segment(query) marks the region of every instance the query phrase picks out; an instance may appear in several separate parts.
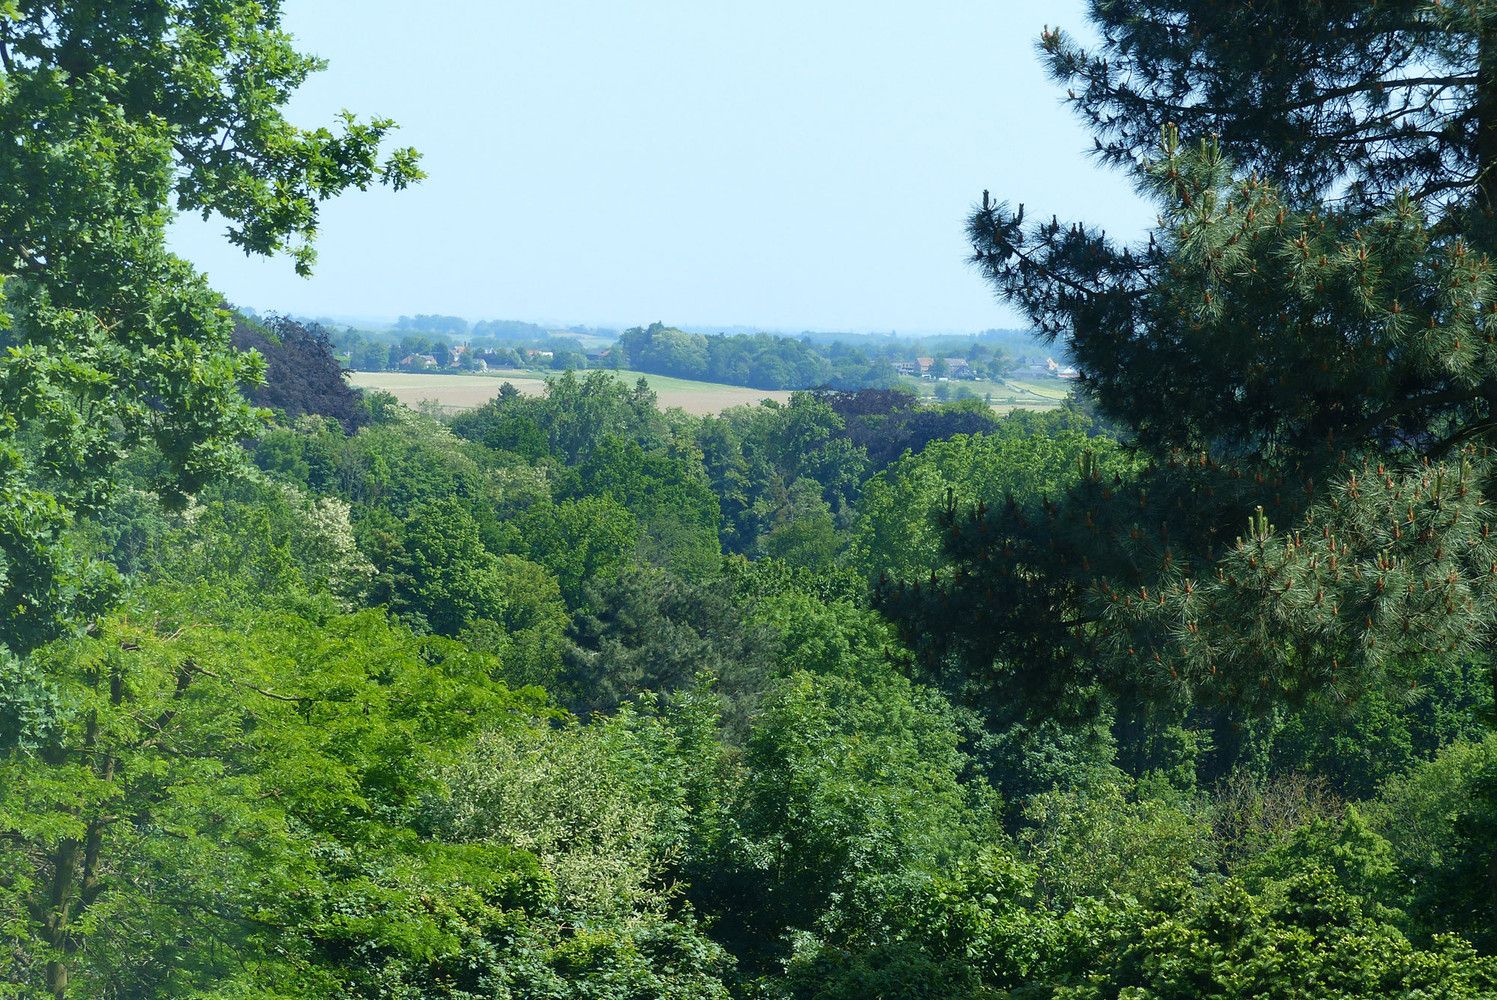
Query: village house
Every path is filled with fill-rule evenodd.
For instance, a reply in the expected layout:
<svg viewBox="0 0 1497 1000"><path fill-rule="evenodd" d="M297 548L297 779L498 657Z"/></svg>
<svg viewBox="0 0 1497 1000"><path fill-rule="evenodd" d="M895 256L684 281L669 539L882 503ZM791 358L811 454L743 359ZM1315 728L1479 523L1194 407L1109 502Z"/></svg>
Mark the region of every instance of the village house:
<svg viewBox="0 0 1497 1000"><path fill-rule="evenodd" d="M937 360L930 357L920 357L910 361L901 361L894 364L895 371L901 375L929 379L938 378L932 372ZM946 357L939 360L945 365L946 372L940 378L963 379L976 379L976 373L967 360L960 357Z"/></svg>
<svg viewBox="0 0 1497 1000"><path fill-rule="evenodd" d="M948 357L944 359L946 364L948 377L955 379L974 379L975 375L971 366L966 359L958 357Z"/></svg>

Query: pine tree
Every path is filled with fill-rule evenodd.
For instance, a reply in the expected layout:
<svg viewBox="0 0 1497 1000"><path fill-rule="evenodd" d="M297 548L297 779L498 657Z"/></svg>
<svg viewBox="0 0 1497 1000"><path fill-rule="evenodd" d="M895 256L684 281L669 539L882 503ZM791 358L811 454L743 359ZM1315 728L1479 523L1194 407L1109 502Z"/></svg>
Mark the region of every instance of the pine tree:
<svg viewBox="0 0 1497 1000"><path fill-rule="evenodd" d="M947 511L950 573L923 581L884 581L881 598L933 665L957 659L1037 698L1099 681L1127 699L1243 710L1308 697L1351 698L1369 685L1418 683L1414 664L1426 655L1489 655L1497 638L1497 544L1492 540L1497 406L1497 330L1490 254L1497 241L1497 2L1135 2L1096 0L1090 9L1103 43L1090 52L1059 31L1046 31L1041 50L1095 136L1099 156L1133 174L1161 211L1147 242L1128 247L1087 226L1028 222L1023 211L984 199L969 221L975 261L997 291L1076 358L1085 391L1149 462L1141 475L1125 482L1083 467L1080 486L1039 506Z"/></svg>

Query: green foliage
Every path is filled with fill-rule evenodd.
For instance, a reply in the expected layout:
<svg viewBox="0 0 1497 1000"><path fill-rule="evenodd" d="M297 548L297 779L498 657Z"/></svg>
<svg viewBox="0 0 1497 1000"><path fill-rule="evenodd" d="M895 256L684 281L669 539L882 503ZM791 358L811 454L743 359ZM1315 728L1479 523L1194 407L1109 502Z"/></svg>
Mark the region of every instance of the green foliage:
<svg viewBox="0 0 1497 1000"><path fill-rule="evenodd" d="M1184 797L1146 783L1138 786L1118 778L1083 788L1051 791L1034 796L1025 805L1024 818L1028 826L1021 835L1027 859L1037 870L1037 893L1053 908L1067 911L1085 899L1109 899L1120 896L1145 897L1157 886L1174 881L1200 884L1216 871L1214 834L1200 807Z"/></svg>
<svg viewBox="0 0 1497 1000"><path fill-rule="evenodd" d="M545 568L515 555L508 554L487 561L489 581L503 598L496 617L470 620L459 637L471 648L496 655L502 664L505 679L513 685L540 685L556 692L561 686L562 658L567 647L566 634L570 621L557 578Z"/></svg>
<svg viewBox="0 0 1497 1000"><path fill-rule="evenodd" d="M477 524L459 500L449 499L426 502L412 509L403 530L404 576L413 582L408 592L397 594L401 606L417 614L438 633L454 636L481 619L495 620L500 615L504 600L497 558L483 547Z"/></svg>
<svg viewBox="0 0 1497 1000"><path fill-rule="evenodd" d="M861 677L868 675L882 680L894 675L899 653L892 631L881 617L865 608L844 600L825 600L807 589L787 589L762 594L754 608L754 619L769 627L781 643L779 661L785 669Z"/></svg>
<svg viewBox="0 0 1497 1000"><path fill-rule="evenodd" d="M850 610L829 609L814 618L794 612L812 610L802 603L772 619L785 637L784 676L769 693L754 723L744 751L742 780L732 799L733 831L713 869L699 874L704 907L723 914L722 933L734 951L756 965L774 954L791 929L836 934L858 898L908 870L935 871L959 860L994 829L993 803L977 788L963 784L970 762L963 750L965 724L936 694L912 685L865 649L877 628Z"/></svg>
<svg viewBox="0 0 1497 1000"><path fill-rule="evenodd" d="M157 551L149 566L139 566L148 579L196 581L240 598L269 604L279 594L330 594L347 607L359 605L376 570L356 547L348 504L331 497L312 498L292 487L252 473L209 489L156 540Z"/></svg>
<svg viewBox="0 0 1497 1000"><path fill-rule="evenodd" d="M845 420L829 405L811 393L794 393L788 406L770 402L756 408L741 407L702 421L695 433L712 486L722 504L724 546L730 551L745 554L756 551L761 536L779 525L792 533L780 546L792 550L808 534L813 543L805 548L813 559L826 555L825 516L806 494L809 487L796 485L801 479L817 485L826 506L839 526L844 523L863 481L867 464L867 451L847 437Z"/></svg>
<svg viewBox="0 0 1497 1000"><path fill-rule="evenodd" d="M432 821L456 840L520 847L541 859L556 886L556 908L546 923L548 962L540 969L496 963L494 984L505 983L520 996L725 998L720 980L730 965L723 951L701 932L668 880L683 854L693 800L686 764L702 764L691 735L658 714L627 711L592 726L531 727L484 735L466 756L443 774L447 795L431 808ZM578 938L567 932L569 926L583 930Z"/></svg>
<svg viewBox="0 0 1497 1000"><path fill-rule="evenodd" d="M948 519L950 555L967 578L962 594L890 595L890 604L918 617L943 602L998 604L1011 627L982 638L978 657L1026 654L1031 663L1052 659L1056 677L1075 670L1122 688L1147 687L1146 697L1261 706L1332 692L1343 697L1405 678L1399 673L1429 651L1468 654L1482 643L1492 562L1483 497L1486 462L1476 455L1415 465L1417 451L1372 458L1374 425L1355 433L1347 414L1295 410L1272 404L1252 389L1129 410L1157 459L1135 481L1120 482L1093 469L1040 520L1011 509ZM1275 365L1312 379L1325 377L1317 360L1353 352L1327 371L1383 369L1368 352L1398 352L1401 338L1423 338L1390 379L1435 381L1476 379L1477 356L1430 354L1425 320L1435 324L1435 336L1475 342L1458 295L1483 296L1481 268L1461 246L1434 241L1422 211L1406 202L1368 218L1351 211L1330 217L1288 206L1261 178L1235 182L1215 147L1192 152L1171 139L1149 176L1167 210L1162 220L1173 278L1141 318L1161 340L1185 322L1181 343L1236 372L1259 364L1248 356L1224 362L1223 338L1237 337L1259 350L1280 316L1326 308L1363 332L1357 348L1284 333ZM1357 383L1359 413L1378 408L1378 394L1403 392ZM1299 399L1323 398L1309 385L1297 389ZM1269 513L1289 519L1292 530L1276 529ZM1362 264L1371 254L1381 262L1375 276ZM1214 409L1227 396L1241 412Z"/></svg>
<svg viewBox="0 0 1497 1000"><path fill-rule="evenodd" d="M663 694L705 683L725 700L725 711L739 728L756 700L773 668L776 646L773 631L748 616L736 590L727 579L692 582L655 568L632 568L615 579L590 583L582 609L574 619L564 678L558 689L578 713L608 711L645 690Z"/></svg>
<svg viewBox="0 0 1497 1000"><path fill-rule="evenodd" d="M1433 757L1448 745L1480 739L1487 732L1492 692L1489 668L1485 663L1447 657L1426 659L1410 672L1415 680L1409 685L1371 690L1348 706L1327 700L1312 702L1296 711L1282 711L1258 723L1244 756L1260 759L1275 772L1295 771L1323 775L1341 795L1355 799L1372 798L1388 780Z"/></svg>
<svg viewBox="0 0 1497 1000"><path fill-rule="evenodd" d="M1488 736L1485 742L1455 745L1433 760L1390 782L1369 811L1376 830L1391 843L1400 874L1412 891L1407 908L1416 928L1425 934L1462 933L1489 954L1497 943L1494 874L1497 870L1497 737Z"/></svg>
<svg viewBox="0 0 1497 1000"><path fill-rule="evenodd" d="M644 553L651 561L697 577L712 572L721 558L718 540L719 505L694 455L645 451L638 443L610 436L599 442L580 469L580 494L587 496L606 496L618 502L639 520L643 534Z"/></svg>
<svg viewBox="0 0 1497 1000"><path fill-rule="evenodd" d="M973 749L993 787L1008 801L1019 802L1049 791L1088 790L1113 780L1118 744L1108 716L1089 692L1071 692L1065 701L1058 701L1048 710L1013 702L1012 693L1001 687L959 683L964 680L959 671L956 679L936 676L954 703L979 711L985 730Z"/></svg>
<svg viewBox="0 0 1497 1000"><path fill-rule="evenodd" d="M766 334L702 336L656 323L644 328L633 328L623 333L613 351L623 354L636 370L675 377L767 389L804 389L828 385L851 389L891 383L894 374L889 364L872 359L865 351L847 344L835 344L829 349L804 340Z"/></svg>
<svg viewBox="0 0 1497 1000"><path fill-rule="evenodd" d="M381 160L380 146L393 124L344 117L341 133L293 128L279 110L320 62L295 52L281 27L279 5L186 3L148 10L132 3L98 3L82 7L25 0L0 7L0 129L9 150L0 173L0 242L5 246L0 343L0 605L0 642L21 653L59 634L108 600L109 582L60 539L76 518L105 501L113 467L133 450L149 443L163 458L156 488L171 501L192 493L240 460L237 441L254 433L258 415L238 396L238 385L263 376L261 360L230 347L231 321L202 276L166 249L166 228L176 210L199 211L226 219L231 241L254 254L290 253L301 271L310 267L320 202L342 191L380 181L400 188L419 176L414 152L402 149Z"/></svg>
<svg viewBox="0 0 1497 1000"><path fill-rule="evenodd" d="M961 435L931 444L918 454L907 455L873 478L864 490L854 537L854 561L871 579L882 575L901 580L921 580L944 566L944 548L938 516L947 509L970 510L981 504L995 508L1010 500L1036 515L1042 500L1059 496L1082 475L1083 457L1088 455L1104 475L1127 471L1129 463L1115 444L1073 430L1050 435L1011 433L1007 424L997 433L977 436Z"/></svg>
<svg viewBox="0 0 1497 1000"><path fill-rule="evenodd" d="M1497 963L1479 958L1459 940L1441 939L1429 950L1416 950L1398 930L1373 918L1323 870L1312 869L1254 895L1235 880L1227 880L1202 895L1162 894L1156 901L1080 910L1065 921L1057 988L1048 995L1060 1000L1121 1000L1138 996L1166 1000L1248 996L1294 1000L1312 997L1374 998L1390 996L1464 998L1488 997L1497 986Z"/></svg>
<svg viewBox="0 0 1497 1000"><path fill-rule="evenodd" d="M540 704L489 681L490 662L447 642L415 639L374 613L317 617L248 611L220 624L203 621L191 610L212 595L189 591L105 622L97 636L46 649L37 661L65 707L58 728L34 754L12 748L0 762L0 820L6 832L0 910L17 946L1 959L5 982L59 996L137 995L187 996L211 989L276 996L334 995L337 982L382 976L393 965L439 963L456 945L452 923L466 907L538 907L548 891L534 863L500 849L478 852L424 845L404 824L432 788L434 767L451 758L483 718L535 714ZM435 911L420 904L422 895L451 891L450 904ZM351 946L365 957L342 967L333 959Z"/></svg>
<svg viewBox="0 0 1497 1000"><path fill-rule="evenodd" d="M869 995L912 1000L930 997L989 998L1006 996L1106 1000L1260 996L1296 1000L1320 996L1367 1000L1386 996L1474 998L1490 996L1497 984L1497 965L1454 938L1441 938L1422 950L1339 886L1329 869L1305 863L1254 891L1233 878L1210 884L1197 893L1166 882L1144 900L1125 898L1088 902L1061 913L1036 906L1035 872L1002 851L988 851L948 874L902 883L892 904L850 948L808 941L790 963L776 995L800 998L834 998Z"/></svg>
<svg viewBox="0 0 1497 1000"><path fill-rule="evenodd" d="M611 437L632 441L650 450L665 443L665 421L656 408L655 396L642 379L632 390L605 372L594 372L580 379L570 371L548 382L544 398L527 397L515 391L503 392L489 404L453 419L452 426L457 435L500 451L509 451L534 459L550 454L570 467L585 462L600 443Z"/></svg>
<svg viewBox="0 0 1497 1000"><path fill-rule="evenodd" d="M1491 220L1497 147L1480 139L1493 131L1491 5L1389 4L1370 11L1337 6L1171 2L1093 4L1099 44L1089 49L1057 29L1041 39L1046 60L1110 161L1124 169L1161 210L1147 241L1125 246L1084 225L1031 220L984 195L968 224L976 263L1001 295L1076 359L1089 401L1141 454L1137 474L1116 478L1091 469L1038 513L1015 505L940 518L950 576L884 588L880 601L948 691L987 686L1038 713L1088 690L1117 701L1120 728L1198 724L1214 737L1207 768L1319 768L1358 795L1468 731L1483 700L1463 692L1469 662L1488 670L1493 634L1492 457ZM1435 689L1429 718L1405 692ZM1434 128L1436 121L1462 120L1469 129Z"/></svg>
<svg viewBox="0 0 1497 1000"><path fill-rule="evenodd" d="M574 500L532 509L523 522L521 529L532 559L554 573L560 582L561 592L571 607L580 607L584 605L586 583L593 581L605 581L616 575L632 562L641 534L638 522L628 510L607 495Z"/></svg>
<svg viewBox="0 0 1497 1000"><path fill-rule="evenodd" d="M1483 102L1490 93L1490 10L1484 2L1464 5L1396 3L1367 11L1334 5L1252 6L1214 4L1209 0L1125 0L1089 12L1104 44L1093 51L1060 29L1042 37L1044 59L1053 76L1068 83L1067 101L1098 137L1098 154L1109 163L1133 166L1169 123L1192 135L1220 135L1243 168L1279 179L1298 201L1314 200L1345 187L1354 202L1376 202L1403 191L1456 204L1469 197L1491 150L1476 131L1439 129L1447 117L1465 120L1491 112ZM1420 87L1431 76L1443 89L1440 102L1423 102ZM1226 98L1252 92L1252 106ZM1201 100L1182 102L1182 89Z"/></svg>
<svg viewBox="0 0 1497 1000"><path fill-rule="evenodd" d="M1097 3L1101 57L1047 32L1051 68L1083 83L1074 101L1161 208L1159 228L1137 249L985 202L971 220L977 265L1083 368L1085 398L1049 414L999 417L975 398L927 408L902 391L823 389L705 419L660 410L649 386L566 372L535 399L505 385L493 403L451 420L343 389L325 336L284 326L262 397L286 412L248 451L257 468L230 477L261 418L235 395L263 366L232 348L217 297L162 242L174 207L223 214L239 246L308 263L319 202L344 187L414 179L410 154L379 155L385 121L303 133L277 111L317 63L289 47L277 3L0 4L0 126L16 141L0 167L0 242L8 242L0 403L0 995L18 997L635 1000L1497 996L1497 742L1486 738L1497 545L1492 540L1491 229L1477 195L1497 194L1485 136L1497 40L1484 6ZM608 363L777 384L868 384L871 352L801 341L699 336L657 325L627 332ZM392 349L475 367L463 320L425 315L345 346L388 365ZM1378 89L1411 70L1461 73L1432 105L1470 112L1435 135L1408 99ZM541 341L569 369L580 342L535 328L482 323L474 336ZM1166 104L1181 117L1152 156L1137 156ZM986 338L938 351L990 364ZM1338 153L1319 127L1358 139Z"/></svg>
<svg viewBox="0 0 1497 1000"><path fill-rule="evenodd" d="M55 690L33 662L18 658L7 650L0 650L0 752L35 752L39 744L50 739L60 705Z"/></svg>
<svg viewBox="0 0 1497 1000"><path fill-rule="evenodd" d="M316 616L251 612L211 625L193 616L206 595L187 591L107 622L97 637L46 650L39 661L67 708L60 727L34 754L12 747L0 761L0 825L6 831L0 914L15 945L0 961L0 977L27 995L87 996L468 997L473 995L722 998L726 961L659 880L681 849L692 791L678 783L695 742L652 716L623 715L604 727L551 729L537 695L512 693L490 679L495 663L446 640L417 638L375 614Z"/></svg>
<svg viewBox="0 0 1497 1000"><path fill-rule="evenodd" d="M252 447L251 457L257 467L274 477L300 485L319 493L339 492L343 483L345 456L348 446L344 429L331 419L314 416L301 416L284 425L274 425L266 429ZM377 407L373 398L367 396L360 398L361 406L369 411L372 418ZM389 416L385 413L380 422L388 422Z"/></svg>
<svg viewBox="0 0 1497 1000"><path fill-rule="evenodd" d="M765 556L815 571L829 569L837 561L843 542L837 531L832 511L824 499L821 485L808 478L800 478L791 483L788 488L761 498L759 506L765 512L759 520L768 527L758 539L757 549Z"/></svg>
<svg viewBox="0 0 1497 1000"><path fill-rule="evenodd" d="M447 428L427 417L401 410L350 438L340 446L336 461L337 490L357 507L376 507L403 519L419 504L452 499L467 500L479 513L484 495L486 465L497 464L492 457L452 434Z"/></svg>
<svg viewBox="0 0 1497 1000"><path fill-rule="evenodd" d="M843 436L845 422L833 409L810 394L798 393L793 395L789 404L782 407L766 407L768 419L759 422L749 443L772 467L783 482L792 483L804 477L820 484L827 503L839 512L854 500L861 486L867 459L865 451Z"/></svg>
<svg viewBox="0 0 1497 1000"><path fill-rule="evenodd" d="M1003 995L999 990L1032 982L1051 958L1060 938L1054 916L1036 908L1033 872L1007 850L989 848L947 871L919 873L887 882L874 910L863 915L841 943L803 939L774 995L815 1000L862 996L874 996L913 1000L980 1000Z"/></svg>
<svg viewBox="0 0 1497 1000"><path fill-rule="evenodd" d="M578 916L620 915L638 911L663 912L671 900L662 880L679 853L686 806L679 773L671 773L681 751L664 721L627 711L594 725L559 728L537 726L517 731L485 734L462 761L443 775L448 795L436 808L436 821L456 838L517 846L539 857L555 880L560 906Z"/></svg>
<svg viewBox="0 0 1497 1000"><path fill-rule="evenodd" d="M645 329L635 328L625 332L620 338L620 346L634 364L644 366L640 370L688 378L701 378L707 369L707 338L699 334L691 334L656 323Z"/></svg>
<svg viewBox="0 0 1497 1000"><path fill-rule="evenodd" d="M1340 887L1361 901L1369 914L1391 923L1402 923L1406 883L1399 869L1392 845L1375 831L1360 811L1353 807L1337 820L1317 820L1301 827L1240 868L1239 873L1246 881L1258 883L1289 880L1297 872L1315 868L1331 873Z"/></svg>
<svg viewBox="0 0 1497 1000"><path fill-rule="evenodd" d="M825 570L815 570L769 558L749 560L741 556L728 556L723 563L723 574L731 579L744 600L751 601L777 597L782 594L794 593L813 598L828 604L838 603L866 607L868 594L865 581L855 572L843 566Z"/></svg>
<svg viewBox="0 0 1497 1000"><path fill-rule="evenodd" d="M1020 412L1001 421L987 404L974 399L930 406L918 405L914 397L902 391L866 390L850 393L817 392L817 397L833 409L845 422L849 441L867 452L870 470L882 470L906 453L918 453L931 442L962 435L989 433L1010 425L1018 427L1015 416L1041 421L1048 431L1062 429L1047 415Z"/></svg>

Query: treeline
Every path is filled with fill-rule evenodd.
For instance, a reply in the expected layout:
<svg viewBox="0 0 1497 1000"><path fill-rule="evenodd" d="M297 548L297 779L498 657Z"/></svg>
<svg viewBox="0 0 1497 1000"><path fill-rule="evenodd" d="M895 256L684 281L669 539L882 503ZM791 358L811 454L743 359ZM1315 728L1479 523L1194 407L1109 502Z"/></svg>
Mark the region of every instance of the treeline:
<svg viewBox="0 0 1497 1000"><path fill-rule="evenodd" d="M994 331L974 336L936 336L914 339L867 337L853 339L831 335L791 337L763 334L700 334L657 323L624 331L614 349L620 356L608 358L611 365L657 374L765 389L830 389L890 388L899 382L896 366L910 365L928 352L933 352L937 369L946 370L948 356L961 359L972 377L1002 378L1020 359L1044 359L1045 348L1031 336L1016 331Z"/></svg>
<svg viewBox="0 0 1497 1000"><path fill-rule="evenodd" d="M615 349L621 353L618 366L650 373L764 389L805 389L822 386L848 389L889 386L895 379L891 368L863 350L841 342L824 345L768 334L706 335L689 333L657 323L648 327L627 329L620 337Z"/></svg>
<svg viewBox="0 0 1497 1000"><path fill-rule="evenodd" d="M478 324L474 324L471 333L460 337L445 334L363 330L350 327L326 327L314 324L352 371L432 370L441 371L476 371L483 367L510 368L537 368L549 370L582 370L596 365L579 338L523 324Z"/></svg>
<svg viewBox="0 0 1497 1000"><path fill-rule="evenodd" d="M422 334L461 339L470 337L508 342L521 342L543 339L555 335L585 335L612 339L618 332L614 330L575 326L560 330L518 320L483 320L472 323L461 317L430 314L418 314L414 316L403 315L397 318L391 331L398 335Z"/></svg>
<svg viewBox="0 0 1497 1000"><path fill-rule="evenodd" d="M691 334L659 324L627 331L614 343L588 348L575 337L521 324L479 324L460 335L438 332L367 331L345 328L328 331L330 343L355 371L401 370L473 371L481 367L527 367L551 370L628 369L681 378L768 389L802 389L822 386L847 389L888 386L896 382L892 363L861 348L840 342L824 345L768 334L723 336ZM411 321L404 329L448 328L451 324Z"/></svg>
<svg viewBox="0 0 1497 1000"><path fill-rule="evenodd" d="M961 360L970 378L1001 378L1021 361L1043 359L1045 351L1032 337L1013 331L995 331L975 336L935 336L922 339L793 337L763 333L707 334L688 332L659 323L629 329L610 344L597 338L608 331L587 331L588 343L569 332L558 332L523 323L483 322L470 326L456 317L403 317L393 331L367 331L348 327L327 329L327 337L351 369L362 371L410 370L475 371L481 367L534 368L559 371L597 369L626 370L770 390L887 388L899 383L898 367L934 351L935 369L946 371L949 357Z"/></svg>

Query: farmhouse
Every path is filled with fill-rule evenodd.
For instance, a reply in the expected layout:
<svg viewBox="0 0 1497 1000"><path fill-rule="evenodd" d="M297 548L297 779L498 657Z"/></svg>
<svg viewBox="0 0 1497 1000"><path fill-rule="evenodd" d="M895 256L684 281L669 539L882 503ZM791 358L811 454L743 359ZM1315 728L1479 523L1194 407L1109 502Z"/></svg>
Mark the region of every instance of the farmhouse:
<svg viewBox="0 0 1497 1000"><path fill-rule="evenodd" d="M958 357L948 357L944 359L946 364L948 376L955 379L973 379L975 375L971 366L966 359Z"/></svg>
<svg viewBox="0 0 1497 1000"><path fill-rule="evenodd" d="M894 364L895 371L901 375L930 379L938 377L932 373L937 359L926 357L920 357L910 361L901 361ZM977 377L976 372L965 358L958 357L944 357L939 360L944 365L945 371L939 378L962 379L972 380Z"/></svg>

